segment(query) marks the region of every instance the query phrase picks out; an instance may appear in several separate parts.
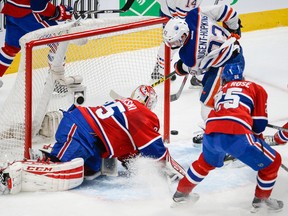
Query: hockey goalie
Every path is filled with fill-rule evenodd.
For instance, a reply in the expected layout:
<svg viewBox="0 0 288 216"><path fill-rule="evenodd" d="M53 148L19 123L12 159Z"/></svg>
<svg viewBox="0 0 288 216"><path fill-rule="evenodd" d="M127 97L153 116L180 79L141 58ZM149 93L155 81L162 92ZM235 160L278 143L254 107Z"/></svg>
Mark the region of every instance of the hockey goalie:
<svg viewBox="0 0 288 216"><path fill-rule="evenodd" d="M11 194L16 194L22 191L65 191L74 188L78 186L83 182L84 176L84 162L82 158L76 158L68 162L58 162L56 163L48 161L44 162L35 160L28 160L13 162L12 164L8 164L5 168L0 169L0 195Z"/></svg>

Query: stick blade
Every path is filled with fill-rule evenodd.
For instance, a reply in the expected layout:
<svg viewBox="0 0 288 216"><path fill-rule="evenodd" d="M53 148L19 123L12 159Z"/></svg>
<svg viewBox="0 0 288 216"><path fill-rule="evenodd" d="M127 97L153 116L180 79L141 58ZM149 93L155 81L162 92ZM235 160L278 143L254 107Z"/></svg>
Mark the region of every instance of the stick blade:
<svg viewBox="0 0 288 216"><path fill-rule="evenodd" d="M114 100L119 99L123 99L124 97L120 95L116 92L114 90L110 90L109 94L112 99Z"/></svg>

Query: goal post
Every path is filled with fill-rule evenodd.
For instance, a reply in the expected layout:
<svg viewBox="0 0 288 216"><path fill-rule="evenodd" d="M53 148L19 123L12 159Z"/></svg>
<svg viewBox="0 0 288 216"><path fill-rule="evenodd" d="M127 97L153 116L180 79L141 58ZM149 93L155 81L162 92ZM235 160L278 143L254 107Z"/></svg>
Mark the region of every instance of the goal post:
<svg viewBox="0 0 288 216"><path fill-rule="evenodd" d="M118 17L120 18L85 20L63 24L29 33L21 39L21 60L15 84L2 108L2 115L0 119L3 123L0 128L0 161L29 158L29 148L42 144L54 143L54 135L61 117L61 115L48 113L59 112L59 110L67 110L73 103L78 93L78 87L73 89L57 85L51 68L64 68L64 77L79 76L84 79L81 84L81 93L86 102L80 105L89 106L95 106L100 105L110 100L109 93L111 89L124 96L129 97L132 91L140 84L151 84L155 82L149 77L154 67L159 46L162 41L162 24L167 22L167 18L144 17ZM161 133L165 142L169 142L170 122L170 81L155 87L158 97L158 103L154 111L160 119ZM51 122L52 133L41 133L44 121ZM170 74L170 64L165 66L166 75ZM168 56L171 52L167 47Z"/></svg>

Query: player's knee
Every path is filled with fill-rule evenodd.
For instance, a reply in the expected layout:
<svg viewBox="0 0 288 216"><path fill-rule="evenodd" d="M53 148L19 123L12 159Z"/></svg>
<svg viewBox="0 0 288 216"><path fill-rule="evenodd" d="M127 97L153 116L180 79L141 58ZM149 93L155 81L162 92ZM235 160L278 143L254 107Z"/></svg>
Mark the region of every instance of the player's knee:
<svg viewBox="0 0 288 216"><path fill-rule="evenodd" d="M198 168L199 173L203 175L206 175L212 170L216 168L205 161L207 160L205 160L203 154L201 154L198 159L199 160L195 161L193 166L195 168L194 166L197 166Z"/></svg>
<svg viewBox="0 0 288 216"><path fill-rule="evenodd" d="M281 156L277 151L275 157L275 158L273 162L267 167L260 171L259 172L259 176L265 175L266 178L272 179L277 177L277 174L282 162L282 160Z"/></svg>
<svg viewBox="0 0 288 216"><path fill-rule="evenodd" d="M2 47L3 52L10 57L15 57L16 55L21 49L20 47L17 47L9 45L6 43L5 42L4 47Z"/></svg>

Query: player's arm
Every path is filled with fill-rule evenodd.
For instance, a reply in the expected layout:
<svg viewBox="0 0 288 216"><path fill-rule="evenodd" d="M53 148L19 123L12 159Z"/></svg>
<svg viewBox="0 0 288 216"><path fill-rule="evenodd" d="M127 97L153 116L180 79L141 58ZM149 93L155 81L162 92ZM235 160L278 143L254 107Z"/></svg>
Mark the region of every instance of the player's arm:
<svg viewBox="0 0 288 216"><path fill-rule="evenodd" d="M184 1L183 0L179 1L176 1L176 8L177 16L181 18L185 18L188 12L195 8L196 7L197 7L201 4L202 0L188 0Z"/></svg>
<svg viewBox="0 0 288 216"><path fill-rule="evenodd" d="M223 22L223 27L228 30L231 34L235 34L239 35L240 38L241 34L241 22L238 15L237 11L233 8L227 5L218 5L216 6L204 7L200 8L200 11L213 19L218 22Z"/></svg>
<svg viewBox="0 0 288 216"><path fill-rule="evenodd" d="M60 5L56 6L51 3L50 0L31 0L30 3L32 11L46 17L48 17L50 18L48 19L60 21L73 19L72 18L72 8L64 5Z"/></svg>
<svg viewBox="0 0 288 216"><path fill-rule="evenodd" d="M255 92L254 99L254 108L252 112L253 125L252 128L253 132L257 135L260 135L265 129L268 123L267 104L267 100L268 96L267 93L262 86L256 84L250 87L254 87L255 85L254 92Z"/></svg>
<svg viewBox="0 0 288 216"><path fill-rule="evenodd" d="M184 176L186 172L185 171L180 164L175 161L170 154L168 150L164 145L161 135L160 135L153 140L152 140L146 145L142 147L139 148L140 154L144 156L153 158L154 159L163 165L163 171L166 176L172 181L179 180Z"/></svg>

